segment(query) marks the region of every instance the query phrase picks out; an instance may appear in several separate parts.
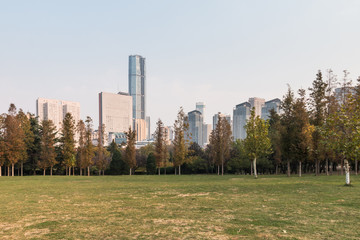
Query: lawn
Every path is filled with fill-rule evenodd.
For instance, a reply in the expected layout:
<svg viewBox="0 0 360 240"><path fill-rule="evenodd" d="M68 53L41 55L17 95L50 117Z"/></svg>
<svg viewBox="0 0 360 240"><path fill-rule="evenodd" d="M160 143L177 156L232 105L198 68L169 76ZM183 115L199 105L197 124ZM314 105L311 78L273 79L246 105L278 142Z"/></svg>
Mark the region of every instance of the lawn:
<svg viewBox="0 0 360 240"><path fill-rule="evenodd" d="M212 239L360 239L360 177L352 176L353 187L344 187L345 176L308 176L287 178L286 176L261 176L256 180L249 176L226 175L222 177L210 175L174 176L113 176L75 177L61 176L0 177L0 239Z"/></svg>

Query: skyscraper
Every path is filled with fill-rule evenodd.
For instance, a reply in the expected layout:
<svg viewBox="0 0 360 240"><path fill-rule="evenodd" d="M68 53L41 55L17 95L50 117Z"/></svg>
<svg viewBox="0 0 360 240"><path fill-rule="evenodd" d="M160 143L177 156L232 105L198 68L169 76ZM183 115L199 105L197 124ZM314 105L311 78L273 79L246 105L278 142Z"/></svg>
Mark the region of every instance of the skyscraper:
<svg viewBox="0 0 360 240"><path fill-rule="evenodd" d="M239 104L233 109L233 136L235 140L238 139L245 139L246 137L246 132L245 128L244 128L250 116L251 110L251 105L248 101L243 103Z"/></svg>
<svg viewBox="0 0 360 240"><path fill-rule="evenodd" d="M146 115L146 85L145 87L146 79L145 59L141 56L137 55L130 55L129 58L129 72L128 79L129 93L132 98L132 103L133 115L132 113L134 119L145 119Z"/></svg>
<svg viewBox="0 0 360 240"><path fill-rule="evenodd" d="M204 119L205 117L205 106L204 102L197 102L196 105L196 110L200 112L201 112L201 113Z"/></svg>
<svg viewBox="0 0 360 240"><path fill-rule="evenodd" d="M190 142L195 142L199 144L201 146L203 146L203 131L202 133L203 127L203 117L200 111L195 110L188 113L189 130L190 136Z"/></svg>
<svg viewBox="0 0 360 240"><path fill-rule="evenodd" d="M257 116L261 116L262 107L265 105L265 99L256 97L252 97L254 98L249 98L249 102L251 106L251 108L255 108L255 115Z"/></svg>
<svg viewBox="0 0 360 240"><path fill-rule="evenodd" d="M269 101L265 102L265 104L262 108L261 113L261 118L265 120L268 120L270 117L270 110L272 110L272 109L277 113L279 114L280 112L280 108L281 100L277 98L276 98Z"/></svg>

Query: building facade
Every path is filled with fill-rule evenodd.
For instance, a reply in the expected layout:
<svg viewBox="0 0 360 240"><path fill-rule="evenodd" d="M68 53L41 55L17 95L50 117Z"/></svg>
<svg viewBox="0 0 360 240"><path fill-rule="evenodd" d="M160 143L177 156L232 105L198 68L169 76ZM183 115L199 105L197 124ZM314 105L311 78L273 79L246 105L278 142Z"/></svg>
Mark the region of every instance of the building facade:
<svg viewBox="0 0 360 240"><path fill-rule="evenodd" d="M270 111L273 110L277 113L280 114L281 99L276 98L269 101L265 102L265 104L262 108L261 113L261 118L265 120L268 120L270 117Z"/></svg>
<svg viewBox="0 0 360 240"><path fill-rule="evenodd" d="M60 132L62 126L62 122L66 114L69 113L71 114L75 122L75 126L79 122L80 118L80 103L76 102L60 100L52 99L38 98L36 101L36 114L40 122L44 120L50 120L55 124L56 130Z"/></svg>
<svg viewBox="0 0 360 240"><path fill-rule="evenodd" d="M246 137L246 132L245 128L244 128L247 122L247 121L250 117L251 108L252 108L250 103L248 102L243 102L245 103L238 104L233 110L233 134L234 140L239 139L245 139Z"/></svg>
<svg viewBox="0 0 360 240"><path fill-rule="evenodd" d="M261 118L261 115L262 109L265 104L265 99L256 97L252 97L254 98L249 98L249 102L251 106L251 108L255 108L255 114L256 116L260 116Z"/></svg>
<svg viewBox="0 0 360 240"><path fill-rule="evenodd" d="M136 55L130 55L129 58L129 68L128 79L129 93L132 97L132 108L133 112L132 114L134 119L144 119L145 121L146 115L146 75L145 60L142 56Z"/></svg>
<svg viewBox="0 0 360 240"><path fill-rule="evenodd" d="M132 114L133 113L132 108L132 97L128 94L119 92L118 94L112 93L101 92L99 95L99 126L105 125L104 133L107 137L112 133L123 133L129 130L129 128L132 128L133 121Z"/></svg>
<svg viewBox="0 0 360 240"><path fill-rule="evenodd" d="M213 117L213 124L212 126L214 131L216 128L216 126L219 120L219 117L224 118L228 121L230 125L232 125L231 118L231 116L226 114L223 114L219 112L220 113L215 114Z"/></svg>
<svg viewBox="0 0 360 240"><path fill-rule="evenodd" d="M188 113L189 132L190 138L190 142L195 142L201 146L203 146L203 117L200 111L195 110Z"/></svg>

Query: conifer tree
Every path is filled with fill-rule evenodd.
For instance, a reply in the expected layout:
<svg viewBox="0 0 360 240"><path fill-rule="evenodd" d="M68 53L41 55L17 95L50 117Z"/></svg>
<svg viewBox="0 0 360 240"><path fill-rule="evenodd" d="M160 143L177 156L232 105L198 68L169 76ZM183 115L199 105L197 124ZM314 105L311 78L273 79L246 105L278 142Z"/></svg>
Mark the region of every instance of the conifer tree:
<svg viewBox="0 0 360 240"><path fill-rule="evenodd" d="M279 114L273 109L270 110L269 129L269 137L271 141L272 147L273 152L272 157L274 161L275 169L275 174L279 174L279 166L281 163L282 154L281 135L282 127Z"/></svg>
<svg viewBox="0 0 360 240"><path fill-rule="evenodd" d="M176 173L176 166L178 169L178 174L181 175L181 165L186 162L186 158L188 151L188 142L185 137L185 136L188 132L189 125L186 117L182 107L181 107L177 115L177 119L175 120L174 127L174 139L173 143L174 147L174 154L173 152L174 162L173 162L175 169L175 175Z"/></svg>
<svg viewBox="0 0 360 240"><path fill-rule="evenodd" d="M45 177L45 172L48 167L50 167L50 174L52 177L53 169L54 165L57 164L56 158L55 147L55 138L56 134L55 130L56 128L51 120L43 120L41 124L40 137L41 135L41 146L40 159L38 163L39 168L43 169L43 174Z"/></svg>
<svg viewBox="0 0 360 240"><path fill-rule="evenodd" d="M71 169L76 166L76 162L75 153L76 155L75 146L75 141L74 137L75 133L75 122L71 114L67 113L63 121L62 126L61 132L62 136L61 138L62 152L64 158L64 162L66 167L68 170L69 177L71 174Z"/></svg>
<svg viewBox="0 0 360 240"><path fill-rule="evenodd" d="M21 128L24 134L24 140L25 146L22 150L22 155L20 159L21 176L23 176L24 162L26 162L28 159L28 149L32 149L31 148L34 142L34 138L35 138L34 134L31 130L31 125L29 117L24 113L22 109L20 109L17 115L17 118L19 122Z"/></svg>
<svg viewBox="0 0 360 240"><path fill-rule="evenodd" d="M136 151L135 147L136 139L136 131L131 129L131 127L129 127L129 130L125 133L127 137L127 144L125 150L125 159L130 168L129 175L132 175L132 171L136 165Z"/></svg>
<svg viewBox="0 0 360 240"><path fill-rule="evenodd" d="M154 154L155 153L150 153L147 158L146 167L146 171L148 175L151 175L156 174L156 160Z"/></svg>
<svg viewBox="0 0 360 240"><path fill-rule="evenodd" d="M87 116L87 118L85 122L86 124L85 146L85 158L84 165L87 169L87 175L90 176L90 167L93 163L94 153L94 146L92 142L92 121L91 117Z"/></svg>
<svg viewBox="0 0 360 240"><path fill-rule="evenodd" d="M311 88L309 88L310 92L311 120L312 125L314 125L314 130L312 134L312 149L313 157L315 161L315 173L317 176L320 172L320 166L321 156L323 155L321 147L321 129L325 119L326 107L326 95L327 83L323 79L321 71L319 70L316 76L316 78L313 82Z"/></svg>
<svg viewBox="0 0 360 240"><path fill-rule="evenodd" d="M269 127L268 123L266 122L258 116L255 116L255 108L253 108L249 119L245 127L247 136L244 141L245 151L252 161L254 174L255 178L257 178L256 161L258 159L261 157L271 153L271 144L270 139L268 135L268 131Z"/></svg>
<svg viewBox="0 0 360 240"><path fill-rule="evenodd" d="M157 126L155 133L155 151L156 165L158 169L158 175L160 175L160 170L161 166L166 160L166 152L167 150L165 140L165 134L163 122L159 119L156 124Z"/></svg>
<svg viewBox="0 0 360 240"><path fill-rule="evenodd" d="M78 129L76 129L79 135L79 142L77 150L78 164L77 164L80 170L80 177L82 174L83 169L86 167L86 128L85 124L81 119L78 123L77 128Z"/></svg>

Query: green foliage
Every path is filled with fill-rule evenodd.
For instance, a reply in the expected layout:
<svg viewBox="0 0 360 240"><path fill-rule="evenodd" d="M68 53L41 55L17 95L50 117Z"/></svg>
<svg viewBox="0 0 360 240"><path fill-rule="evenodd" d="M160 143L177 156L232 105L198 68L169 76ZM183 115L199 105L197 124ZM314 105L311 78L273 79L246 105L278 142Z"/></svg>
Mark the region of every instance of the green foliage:
<svg viewBox="0 0 360 240"><path fill-rule="evenodd" d="M110 145L108 149L108 150L111 154L112 158L111 159L110 165L108 170L107 173L111 175L121 175L128 174L129 172L129 167L123 159L122 156L121 152L119 148L115 142L113 141Z"/></svg>
<svg viewBox="0 0 360 240"><path fill-rule="evenodd" d="M146 162L146 171L148 175L152 175L156 174L156 159L154 153L151 152L148 156Z"/></svg>
<svg viewBox="0 0 360 240"><path fill-rule="evenodd" d="M76 157L75 144L75 138L74 140L75 132L75 122L71 114L67 112L64 119L62 124L61 135L61 140L60 138L62 154L64 159L64 163L66 167L74 167L76 164L76 160L75 155Z"/></svg>

